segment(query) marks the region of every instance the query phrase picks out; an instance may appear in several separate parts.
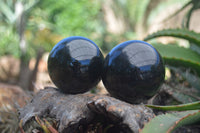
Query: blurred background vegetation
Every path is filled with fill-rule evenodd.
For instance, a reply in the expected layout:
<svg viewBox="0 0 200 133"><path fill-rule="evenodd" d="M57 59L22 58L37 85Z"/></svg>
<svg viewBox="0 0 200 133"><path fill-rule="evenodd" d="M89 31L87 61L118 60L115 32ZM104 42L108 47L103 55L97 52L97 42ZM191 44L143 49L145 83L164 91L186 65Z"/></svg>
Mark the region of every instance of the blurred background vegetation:
<svg viewBox="0 0 200 133"><path fill-rule="evenodd" d="M47 0L1 0L0 3L0 71L0 81L3 83L7 83L17 85L24 89L33 91L37 88L43 88L43 86L51 82L48 76L46 64L48 53L57 42L66 37L73 36L83 36L91 39L100 47L105 55L115 46L123 41L132 40L143 40L148 35L159 30L166 29L183 29L194 30L197 34L200 30L199 19L197 16L200 14L198 0L115 0L99 0L95 1L91 0L76 0L72 1L61 0L57 1L53 0L45 1ZM192 43L186 40L169 37L159 37L150 42L158 44L158 43L169 44L167 43L177 44L185 48L189 48ZM172 53L170 49L166 53L165 47L160 49L161 54L162 56L164 49L165 54ZM178 55L169 54L170 58ZM180 54L183 51L178 50ZM176 69L170 68L171 71ZM194 50L198 47L195 47Z"/></svg>
<svg viewBox="0 0 200 133"><path fill-rule="evenodd" d="M200 73L200 16L200 4L199 0L57 0L0 0L0 112L2 107L10 108L9 104L19 101L18 103L22 105L27 97L20 88L26 91L36 91L47 85L52 85L47 72L47 60L48 54L56 43L62 39L71 36L84 36L94 41L101 49L105 56L115 46L123 41L132 40L147 40L156 47L163 57L166 64L166 71L165 92L176 100L176 103L185 103L200 100L200 81L199 77ZM12 126L17 124L16 123L9 123L8 126ZM0 115L0 123L4 119ZM155 34L151 34L158 31L161 31ZM7 125L6 120L3 125ZM163 29L171 29L163 31ZM11 96L13 99L9 99Z"/></svg>
<svg viewBox="0 0 200 133"><path fill-rule="evenodd" d="M37 79L37 71L44 53L49 52L58 41L69 36L82 36L87 37L96 42L96 43L102 50L105 54L108 53L111 48L120 43L127 40L134 40L132 39L142 40L147 34L157 30L169 27L172 28L180 26L184 11L174 18L169 21L162 22L164 19L187 3L190 0L164 0L166 1L158 0L99 0L95 1L91 0L76 0L72 1L61 0L57 1L53 0L45 1L47 0L0 0L0 56L2 57L0 73L1 72L0 81L19 85L26 90L33 90L33 85ZM200 30L200 29L197 25L191 26L194 30ZM168 39L162 39L165 43L169 41L175 41ZM13 58L19 61L13 62ZM8 59L5 56L9 57L8 61L3 61ZM187 41L182 43L187 45Z"/></svg>

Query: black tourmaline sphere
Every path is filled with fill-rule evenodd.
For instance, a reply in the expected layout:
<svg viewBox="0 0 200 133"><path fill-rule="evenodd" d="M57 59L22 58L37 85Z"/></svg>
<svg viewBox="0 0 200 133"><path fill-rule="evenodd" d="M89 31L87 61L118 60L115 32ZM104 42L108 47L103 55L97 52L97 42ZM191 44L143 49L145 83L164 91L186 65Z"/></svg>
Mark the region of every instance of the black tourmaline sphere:
<svg viewBox="0 0 200 133"><path fill-rule="evenodd" d="M66 93L74 94L86 92L87 91L93 87L100 81L103 68L103 61L104 59L102 54L100 50L96 44L92 41L86 38L77 36L72 36L74 37L69 37L62 40L56 44L52 50L49 55L48 62L48 69L50 77L55 85L62 91Z"/></svg>
<svg viewBox="0 0 200 133"><path fill-rule="evenodd" d="M113 48L107 56L104 63L104 70L102 78L105 86L109 93L113 96L122 100L126 101L130 103L138 103L153 96L157 91L159 87L164 80L165 74L165 70L163 62L161 57L157 50L151 45L143 41L131 40L132 41L127 41L120 44Z"/></svg>

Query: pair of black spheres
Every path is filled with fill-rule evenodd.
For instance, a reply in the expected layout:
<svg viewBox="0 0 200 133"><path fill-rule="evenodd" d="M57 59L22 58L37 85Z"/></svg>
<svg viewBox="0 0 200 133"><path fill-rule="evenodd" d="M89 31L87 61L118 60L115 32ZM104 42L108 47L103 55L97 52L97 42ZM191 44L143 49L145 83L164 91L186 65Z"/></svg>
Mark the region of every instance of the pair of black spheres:
<svg viewBox="0 0 200 133"><path fill-rule="evenodd" d="M139 99L149 98L153 96L157 91L159 87L164 80L165 74L165 70L163 62L161 57L157 50L151 45L143 41L133 40L124 42L118 45L111 50L108 54L104 60L104 58L100 50L96 44L88 38L77 36L73 36L64 39L59 42L54 46L49 55L48 60L48 69L50 77L54 84L63 92L69 94L75 94L82 93L86 92L92 88L102 79L103 82L106 88L111 95L112 96L131 103L137 103Z"/></svg>

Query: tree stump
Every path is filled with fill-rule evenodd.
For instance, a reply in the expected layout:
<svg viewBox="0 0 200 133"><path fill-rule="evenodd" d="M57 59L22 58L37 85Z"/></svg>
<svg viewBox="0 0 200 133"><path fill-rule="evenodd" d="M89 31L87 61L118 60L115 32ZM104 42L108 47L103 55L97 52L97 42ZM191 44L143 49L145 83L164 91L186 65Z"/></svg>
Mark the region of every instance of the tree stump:
<svg viewBox="0 0 200 133"><path fill-rule="evenodd" d="M110 124L114 125L112 130L117 132L132 133L138 133L141 128L152 118L154 117L154 113L151 109L146 107L143 105L133 105L108 96L103 95L87 94L79 94L73 95L69 94L65 94L61 92L56 88L50 87L46 87L45 89L38 92L28 104L19 110L19 117L21 120L24 128L29 122L33 120L35 116L43 118L49 117L51 118L55 118L58 124L58 131L62 133L70 133L79 132L80 127L86 127L91 124L95 122L99 122L103 125Z"/></svg>

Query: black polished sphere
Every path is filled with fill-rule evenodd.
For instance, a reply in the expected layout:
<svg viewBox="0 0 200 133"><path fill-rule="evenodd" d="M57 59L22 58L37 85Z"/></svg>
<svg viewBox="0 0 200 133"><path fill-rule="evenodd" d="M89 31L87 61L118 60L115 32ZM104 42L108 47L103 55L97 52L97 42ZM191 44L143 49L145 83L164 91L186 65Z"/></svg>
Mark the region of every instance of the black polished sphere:
<svg viewBox="0 0 200 133"><path fill-rule="evenodd" d="M161 57L157 50L151 45L143 41L131 40L132 41L127 41L120 44L115 47L110 51L105 60L104 65L104 70L102 78L103 82L105 86L108 91L112 96L131 103L139 103L153 96L157 91L159 87L164 80L165 74L165 68Z"/></svg>
<svg viewBox="0 0 200 133"><path fill-rule="evenodd" d="M72 36L74 37L69 37L62 40L55 45L49 55L48 60L48 69L50 77L54 84L62 91L66 93L74 94L86 92L87 91L93 87L100 81L103 68L103 61L104 59L102 54L100 50L96 44L92 41L86 38L78 36Z"/></svg>

